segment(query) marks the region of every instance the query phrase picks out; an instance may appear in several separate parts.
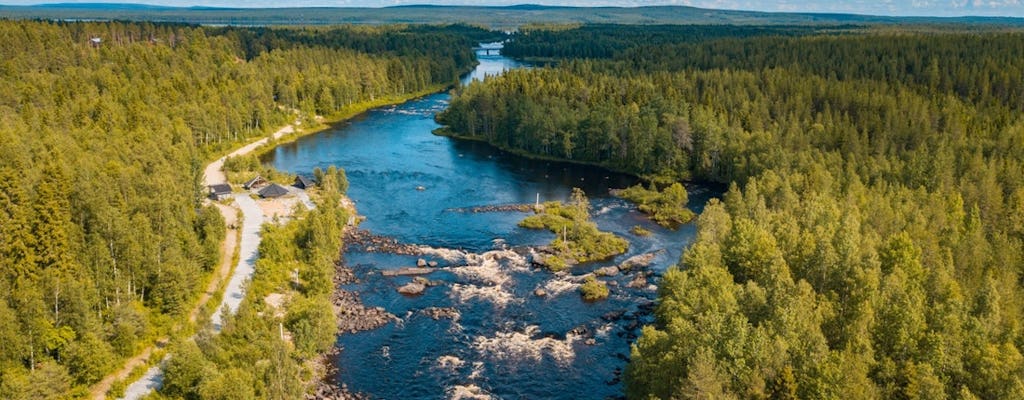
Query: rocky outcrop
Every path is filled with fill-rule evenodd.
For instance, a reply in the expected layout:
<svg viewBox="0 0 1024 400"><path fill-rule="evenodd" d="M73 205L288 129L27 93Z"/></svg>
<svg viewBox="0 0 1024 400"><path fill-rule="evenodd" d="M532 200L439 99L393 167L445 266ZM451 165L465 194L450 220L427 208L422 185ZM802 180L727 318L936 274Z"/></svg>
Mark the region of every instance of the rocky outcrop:
<svg viewBox="0 0 1024 400"><path fill-rule="evenodd" d="M599 268L593 271L596 276L617 276L620 272L619 266L609 266L607 267Z"/></svg>
<svg viewBox="0 0 1024 400"><path fill-rule="evenodd" d="M654 261L655 257L665 251L663 250L656 251L638 255L631 257L620 264L618 267L621 271L629 271L636 268L644 268L650 265Z"/></svg>
<svg viewBox="0 0 1024 400"><path fill-rule="evenodd" d="M423 275L432 273L437 271L433 269L421 268L406 267L392 270L382 270L381 273L384 276L390 277L399 276L404 276Z"/></svg>
<svg viewBox="0 0 1024 400"><path fill-rule="evenodd" d="M479 213L488 212L533 212L535 206L532 204L506 204L502 205L490 205L465 208L456 208L448 209L448 211L457 212Z"/></svg>
<svg viewBox="0 0 1024 400"><path fill-rule="evenodd" d="M448 307L430 307L422 310L423 314L435 320L446 319L457 320L461 318L461 313L457 309Z"/></svg>
<svg viewBox="0 0 1024 400"><path fill-rule="evenodd" d="M404 295L411 296L420 295L425 291L426 287L424 284L417 282L411 282L402 286L397 289L398 292Z"/></svg>
<svg viewBox="0 0 1024 400"><path fill-rule="evenodd" d="M422 254L420 247L415 245L399 243L396 239L390 237L374 234L366 230L360 229L347 229L343 240L346 245L350 247L360 248L364 251L405 255L418 256Z"/></svg>

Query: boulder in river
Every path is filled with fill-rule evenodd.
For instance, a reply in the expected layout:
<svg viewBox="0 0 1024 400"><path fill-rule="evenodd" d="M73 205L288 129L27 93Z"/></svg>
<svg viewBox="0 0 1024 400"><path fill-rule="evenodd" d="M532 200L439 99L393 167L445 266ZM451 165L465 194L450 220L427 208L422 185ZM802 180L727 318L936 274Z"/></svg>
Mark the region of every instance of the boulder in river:
<svg viewBox="0 0 1024 400"><path fill-rule="evenodd" d="M545 289L541 288L537 288L534 292L534 295L538 297L545 297L547 296L547 292Z"/></svg>
<svg viewBox="0 0 1024 400"><path fill-rule="evenodd" d="M626 286L630 288L639 289L646 288L648 284L645 274L637 274Z"/></svg>
<svg viewBox="0 0 1024 400"><path fill-rule="evenodd" d="M389 270L385 270L381 271L381 275L390 277L395 276L422 275L428 274L434 272L433 270L416 268L398 268L400 269Z"/></svg>
<svg viewBox="0 0 1024 400"><path fill-rule="evenodd" d="M620 273L619 267L615 266L607 266L609 267L599 268L594 271L595 275L600 276L616 276Z"/></svg>
<svg viewBox="0 0 1024 400"><path fill-rule="evenodd" d="M435 261L429 261L427 264L429 267L434 268L438 267L438 263Z"/></svg>
<svg viewBox="0 0 1024 400"><path fill-rule="evenodd" d="M422 311L425 315L435 320L446 319L458 320L461 316L461 314L457 309L453 308L429 307Z"/></svg>
<svg viewBox="0 0 1024 400"><path fill-rule="evenodd" d="M411 282L407 284L398 288L397 291L402 294L405 295L413 296L422 294L426 288L424 284L417 282Z"/></svg>
<svg viewBox="0 0 1024 400"><path fill-rule="evenodd" d="M421 258L419 258L416 263L416 266L422 268L427 266L427 263L425 259Z"/></svg>
<svg viewBox="0 0 1024 400"><path fill-rule="evenodd" d="M623 271L628 271L634 268L640 268L649 266L653 261L656 256L665 250L659 250L657 251L638 255L631 257L620 264L618 268Z"/></svg>

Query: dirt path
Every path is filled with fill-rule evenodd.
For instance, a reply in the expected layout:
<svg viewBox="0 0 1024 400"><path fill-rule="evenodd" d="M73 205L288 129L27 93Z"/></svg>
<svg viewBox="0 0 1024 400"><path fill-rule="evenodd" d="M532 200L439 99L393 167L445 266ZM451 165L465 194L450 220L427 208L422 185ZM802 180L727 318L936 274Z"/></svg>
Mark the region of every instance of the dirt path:
<svg viewBox="0 0 1024 400"><path fill-rule="evenodd" d="M225 238L221 245L220 252L220 264L214 273L215 275L199 298L195 307L190 314L188 319L190 323L195 323L197 317L199 312L208 302L216 291L221 287L222 283L231 272L232 262L237 250L239 238L239 232L237 228L238 216L238 210L232 207L223 204L215 203L224 218L227 229Z"/></svg>
<svg viewBox="0 0 1024 400"><path fill-rule="evenodd" d="M226 304L233 313L243 299L242 283L251 278L259 242L259 230L264 220L262 213L251 198L244 196L238 196L234 207L215 202L228 227L237 226L240 211L243 219L241 229L228 229L220 250L221 261L210 282L198 299L189 316L188 321L194 324L200 310L206 305L224 281L228 281L221 305L216 309L212 318L215 331L219 333L222 319L221 310ZM90 388L90 399L105 400L113 383L126 378L134 369L148 361L155 349L166 344L167 338L160 338L155 346L149 346L125 362L122 368L104 377L101 381ZM294 125L288 125L275 132L269 137L261 139L244 146L209 164L204 171L204 185L208 186L220 183L228 183L222 168L226 158L248 154L272 139L278 139L295 131ZM143 397L160 387L163 379L163 374L159 365L152 367L141 377L126 388L123 399L135 400ZM228 279L236 251L241 251L233 273Z"/></svg>

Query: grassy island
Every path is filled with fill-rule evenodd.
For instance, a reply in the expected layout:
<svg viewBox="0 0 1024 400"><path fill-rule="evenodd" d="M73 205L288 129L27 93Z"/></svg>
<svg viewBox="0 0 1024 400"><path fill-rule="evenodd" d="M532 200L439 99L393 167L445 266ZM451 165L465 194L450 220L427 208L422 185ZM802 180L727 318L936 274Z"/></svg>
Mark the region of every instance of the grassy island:
<svg viewBox="0 0 1024 400"><path fill-rule="evenodd" d="M660 191L653 183L649 188L645 188L639 184L619 191L617 195L638 205L639 210L651 216L652 220L662 226L669 228L674 228L690 221L695 217L694 213L686 208L688 197L685 188L679 183L674 183Z"/></svg>
<svg viewBox="0 0 1024 400"><path fill-rule="evenodd" d="M550 245L555 254L544 263L552 270L560 270L572 263L580 263L604 259L625 252L629 246L627 241L613 234L600 231L590 219L589 210L589 202L582 190L574 187L570 202L566 204L559 202L545 202L538 208L537 214L527 217L518 224L522 227L532 229L547 229L558 235Z"/></svg>

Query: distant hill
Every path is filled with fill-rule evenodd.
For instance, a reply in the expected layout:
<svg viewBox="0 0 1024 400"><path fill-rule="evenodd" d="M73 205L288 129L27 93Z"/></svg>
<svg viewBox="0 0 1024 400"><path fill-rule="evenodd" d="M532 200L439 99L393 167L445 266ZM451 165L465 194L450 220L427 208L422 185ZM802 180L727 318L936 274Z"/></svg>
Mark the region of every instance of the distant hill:
<svg viewBox="0 0 1024 400"><path fill-rule="evenodd" d="M617 7L574 7L522 5L500 7L415 5L377 8L259 8L170 7L135 4L89 3L58 3L32 6L0 6L0 18L74 20L138 20L208 24L251 25L291 25L417 23L450 23L461 22L486 25L493 28L510 29L529 23L606 23L629 24L743 24L747 25L800 24L966 24L1024 27L1024 18L967 17L946 18L936 17L893 17L839 14L783 13L704 9L683 6Z"/></svg>

